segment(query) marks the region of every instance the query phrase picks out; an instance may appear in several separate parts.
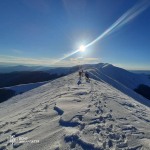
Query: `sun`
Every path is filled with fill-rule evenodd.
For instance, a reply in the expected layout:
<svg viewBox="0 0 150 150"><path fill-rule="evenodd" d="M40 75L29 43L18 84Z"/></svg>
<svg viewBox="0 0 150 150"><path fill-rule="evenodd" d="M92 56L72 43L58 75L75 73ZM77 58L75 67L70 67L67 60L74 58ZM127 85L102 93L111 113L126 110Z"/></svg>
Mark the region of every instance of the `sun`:
<svg viewBox="0 0 150 150"><path fill-rule="evenodd" d="M83 45L82 44L79 48L80 51L84 52L86 49L87 48Z"/></svg>

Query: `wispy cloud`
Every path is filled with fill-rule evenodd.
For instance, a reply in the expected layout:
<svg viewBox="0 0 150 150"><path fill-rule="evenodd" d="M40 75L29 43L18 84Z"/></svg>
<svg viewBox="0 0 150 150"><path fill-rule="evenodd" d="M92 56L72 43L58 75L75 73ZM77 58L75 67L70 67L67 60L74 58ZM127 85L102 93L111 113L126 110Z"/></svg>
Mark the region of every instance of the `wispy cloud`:
<svg viewBox="0 0 150 150"><path fill-rule="evenodd" d="M71 53L66 53L68 54L63 54L63 57L65 57L69 55Z"/></svg>
<svg viewBox="0 0 150 150"><path fill-rule="evenodd" d="M82 55L81 57L76 57L79 59L83 59Z"/></svg>
<svg viewBox="0 0 150 150"><path fill-rule="evenodd" d="M16 53L23 53L23 52L19 50L13 50L15 49L11 50Z"/></svg>
<svg viewBox="0 0 150 150"><path fill-rule="evenodd" d="M70 58L70 62L75 65L84 64L88 64L88 63L92 64L95 63L99 63L100 62L100 58L88 58L78 57L76 58Z"/></svg>
<svg viewBox="0 0 150 150"><path fill-rule="evenodd" d="M98 58L82 58L84 57L70 58L69 60L65 60L59 61L55 59L47 58L39 58L41 59L31 58L20 57L5 55L0 55L0 62L7 63L13 63L11 64L15 63L20 64L37 65L52 66L70 66L82 64L93 63L98 63L100 59Z"/></svg>
<svg viewBox="0 0 150 150"><path fill-rule="evenodd" d="M99 61L101 59L99 58L84 58L84 60L91 61Z"/></svg>
<svg viewBox="0 0 150 150"><path fill-rule="evenodd" d="M53 64L56 60L55 59L43 58L38 59L32 58L19 57L13 56L4 55L0 55L0 62L11 63L26 64L41 65L49 65ZM64 60L63 62L60 63L64 64Z"/></svg>

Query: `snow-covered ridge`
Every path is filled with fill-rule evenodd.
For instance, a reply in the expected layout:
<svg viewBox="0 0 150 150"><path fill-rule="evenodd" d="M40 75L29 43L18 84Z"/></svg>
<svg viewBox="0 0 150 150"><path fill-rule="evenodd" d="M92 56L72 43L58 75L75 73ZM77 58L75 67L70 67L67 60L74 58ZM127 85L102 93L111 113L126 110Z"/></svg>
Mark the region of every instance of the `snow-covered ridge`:
<svg viewBox="0 0 150 150"><path fill-rule="evenodd" d="M141 84L148 85L150 88L150 80L147 75L143 74L138 74L132 73L124 69L117 67L113 66L112 64L104 63L98 63L100 64L90 65L83 65L82 67L83 71L85 69L89 70L88 72L90 73L91 68L92 69L94 70L95 75L98 74L97 76L100 78L103 78L104 76L112 79L117 81L118 82L119 82L125 86L133 90L139 86L139 84ZM108 82L107 79L106 82ZM93 77L92 75L91 77Z"/></svg>
<svg viewBox="0 0 150 150"><path fill-rule="evenodd" d="M139 84L144 84L150 86L150 80L147 75L143 74L135 74L125 70L121 68L116 67L112 65L106 65L102 67L100 66L96 67L100 70L99 71L108 76L114 79L115 80L116 80L123 84L129 88L133 89L132 90L138 87Z"/></svg>
<svg viewBox="0 0 150 150"><path fill-rule="evenodd" d="M63 74L63 75L67 75L71 73L73 73L80 70L80 71L82 70L94 68L98 70L100 74L104 74L115 80L116 80L121 83L130 88L133 90L138 87L139 84L142 84L150 86L150 79L148 79L148 76L144 74L138 74L132 73L128 71L121 68L119 68L107 63L101 63L97 64L88 64L72 67L64 67L60 68L52 69L46 72L50 74L55 74L59 75L59 76Z"/></svg>
<svg viewBox="0 0 150 150"><path fill-rule="evenodd" d="M1 129L0 144L0 149L7 149L12 148L20 150L26 149L31 150L35 149L38 150L58 150L71 149L80 150L84 149L89 150L105 150L114 149L118 150L145 149L149 149L150 145L150 102L117 80L104 73L103 69L111 68L111 65L101 65L103 64L90 67L88 65L84 66L84 71L88 71L90 75L90 81L85 81L84 73L80 80L77 72L76 72L52 81L39 87L22 94L16 96L1 104L0 109L0 125ZM29 140L39 140L39 143L14 143L14 145L6 141L10 135L14 135L16 138L20 137L28 137Z"/></svg>
<svg viewBox="0 0 150 150"><path fill-rule="evenodd" d="M148 76L144 74L135 74L120 68L119 68L107 63L101 63L97 64L88 64L71 67L65 67L52 69L45 71L51 75L56 74L58 75L58 77L65 75L66 75L79 71L83 70L83 71L93 68L96 74L98 73L98 76L101 78L106 77L106 76L115 80L119 82L129 88L133 90L138 87L139 83L140 84L148 85L150 88L150 79L148 79ZM41 83L34 83L23 85L19 85L11 87L5 88L6 89L10 89L15 91L16 93L17 94L28 91L32 89L42 85L48 82L43 82ZM106 79L106 82L108 82L108 79ZM91 77L93 77L92 75Z"/></svg>

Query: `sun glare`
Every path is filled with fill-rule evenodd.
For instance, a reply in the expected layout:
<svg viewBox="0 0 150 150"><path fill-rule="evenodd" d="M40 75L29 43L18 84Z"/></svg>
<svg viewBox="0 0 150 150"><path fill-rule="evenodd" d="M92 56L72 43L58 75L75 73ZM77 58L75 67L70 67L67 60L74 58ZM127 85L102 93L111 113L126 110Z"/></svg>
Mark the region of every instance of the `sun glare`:
<svg viewBox="0 0 150 150"><path fill-rule="evenodd" d="M79 48L80 51L84 52L86 49L87 48L83 45L82 44Z"/></svg>

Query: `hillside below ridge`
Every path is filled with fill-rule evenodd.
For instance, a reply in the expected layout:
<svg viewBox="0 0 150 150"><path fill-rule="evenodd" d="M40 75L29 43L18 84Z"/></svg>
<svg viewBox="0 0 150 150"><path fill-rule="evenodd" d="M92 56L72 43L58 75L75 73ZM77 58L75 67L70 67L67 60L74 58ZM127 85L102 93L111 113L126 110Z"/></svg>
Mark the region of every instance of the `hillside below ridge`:
<svg viewBox="0 0 150 150"><path fill-rule="evenodd" d="M84 73L80 80L77 72L76 72L49 82L39 87L25 93L16 96L1 104L0 109L0 123L1 129L0 144L0 148L6 149L13 148L20 150L25 149L31 150L35 149L39 150L56 149L64 150L65 149L73 149L80 150L84 149L88 150L93 149L97 150L104 149L116 149L120 150L133 149L149 149L150 137L150 105L149 101L114 79L101 72L98 68L85 69L90 75L90 81L85 81ZM14 143L14 145L8 143L6 140L9 135L15 135L15 137L23 136L35 140L39 140L39 143L34 144L28 143L22 144Z"/></svg>
<svg viewBox="0 0 150 150"><path fill-rule="evenodd" d="M124 81L123 77L120 77L120 79L123 79L118 81L117 79L111 76L111 75L104 71L100 69L94 67L91 69L87 69L88 74L89 72L90 77L96 80L103 82L112 86L116 89L133 98L138 101L139 101L147 106L149 106L150 106L150 105L149 105L150 101L144 100L141 101L141 97L142 99L146 99L144 97L138 94L131 89L133 88L131 88L133 83ZM139 84L143 82L141 79L139 82ZM139 79L141 78L138 75ZM127 84L127 83L131 83L132 84ZM146 80L148 79L146 78L145 78ZM149 83L148 81L147 83ZM126 73L126 70L125 71ZM148 80L149 82L149 79Z"/></svg>

